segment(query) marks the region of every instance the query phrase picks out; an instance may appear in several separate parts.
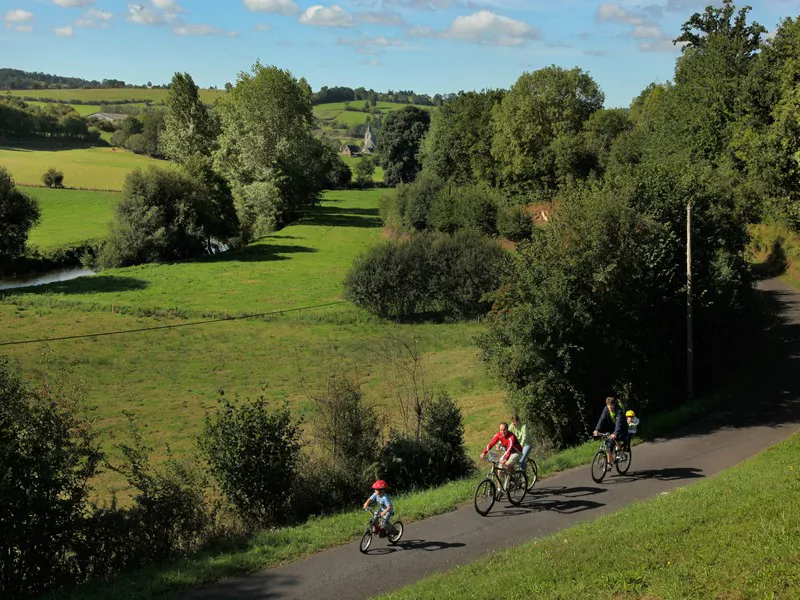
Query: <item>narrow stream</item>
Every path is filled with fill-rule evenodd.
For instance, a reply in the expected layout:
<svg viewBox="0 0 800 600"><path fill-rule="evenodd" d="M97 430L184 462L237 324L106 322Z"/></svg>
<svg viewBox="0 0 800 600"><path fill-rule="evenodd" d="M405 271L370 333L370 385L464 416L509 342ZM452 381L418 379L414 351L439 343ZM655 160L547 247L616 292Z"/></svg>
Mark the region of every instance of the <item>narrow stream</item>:
<svg viewBox="0 0 800 600"><path fill-rule="evenodd" d="M41 285L75 279L84 276L95 275L90 269L82 268L57 269L46 273L38 273L12 278L0 278L0 290L4 290Z"/></svg>

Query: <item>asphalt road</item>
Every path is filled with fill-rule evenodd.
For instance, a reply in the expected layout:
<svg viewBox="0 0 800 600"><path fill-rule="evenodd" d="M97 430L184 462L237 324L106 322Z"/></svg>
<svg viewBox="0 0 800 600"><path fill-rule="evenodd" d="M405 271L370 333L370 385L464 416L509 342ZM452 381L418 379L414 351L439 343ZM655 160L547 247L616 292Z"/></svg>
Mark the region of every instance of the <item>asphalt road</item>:
<svg viewBox="0 0 800 600"><path fill-rule="evenodd" d="M784 358L765 373L759 384L742 391L741 397L723 409L669 437L633 447L632 466L627 476L618 476L614 470L600 485L592 482L588 465L542 480L518 508L499 501L486 518L477 515L471 503L450 513L406 525L403 540L395 547L376 537L367 556L359 552L357 542L326 551L296 562L195 590L183 598L197 600L290 598L363 599L407 585L436 572L442 572L535 537L540 537L619 509L635 501L649 498L713 475L762 451L800 429L800 292L778 280L766 280L758 288L781 305ZM402 505L397 505L398 517L402 520Z"/></svg>

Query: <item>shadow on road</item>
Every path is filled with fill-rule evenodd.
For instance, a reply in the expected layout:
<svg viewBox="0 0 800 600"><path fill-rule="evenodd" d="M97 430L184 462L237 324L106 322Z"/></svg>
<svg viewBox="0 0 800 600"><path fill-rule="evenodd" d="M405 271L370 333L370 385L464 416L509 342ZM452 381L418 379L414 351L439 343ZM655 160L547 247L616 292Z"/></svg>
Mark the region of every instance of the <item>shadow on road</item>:
<svg viewBox="0 0 800 600"><path fill-rule="evenodd" d="M221 598L240 598L257 599L284 598L291 595L290 589L296 587L299 583L299 578L291 576L275 575L268 572L260 572L257 577L239 578L221 583L211 588L197 589L182 597L185 600L217 600Z"/></svg>
<svg viewBox="0 0 800 600"><path fill-rule="evenodd" d="M438 541L417 539L413 540L407 540L399 542L393 546L371 549L365 553L369 555L381 555L390 554L398 551L407 550L412 550L435 551L447 549L464 547L465 543L453 543Z"/></svg>
<svg viewBox="0 0 800 600"><path fill-rule="evenodd" d="M501 509L494 508L486 517L506 517L544 511L556 512L562 514L573 514L602 507L606 504L580 498L607 492L605 488L584 486L576 487L555 486L549 487L536 488L528 493L522 503L516 507L501 500L494 506L500 505Z"/></svg>
<svg viewBox="0 0 800 600"><path fill-rule="evenodd" d="M656 479L662 481L670 481L705 477L701 469L687 467L689 468L675 468L653 469L632 472L622 476L612 477L612 480L619 482L635 480Z"/></svg>

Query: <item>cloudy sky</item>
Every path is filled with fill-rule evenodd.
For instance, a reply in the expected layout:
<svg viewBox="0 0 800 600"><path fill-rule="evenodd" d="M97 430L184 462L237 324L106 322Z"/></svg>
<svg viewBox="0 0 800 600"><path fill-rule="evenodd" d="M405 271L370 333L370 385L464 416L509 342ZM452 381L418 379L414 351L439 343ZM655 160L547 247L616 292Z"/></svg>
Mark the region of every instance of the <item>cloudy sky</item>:
<svg viewBox="0 0 800 600"><path fill-rule="evenodd" d="M522 72L553 64L569 68L577 65L590 73L604 89L607 106L626 106L649 82L669 80L679 50L671 42L689 16L706 5L708 0L659 0L604 2L593 0L337 0L320 4L317 0L27 0L0 0L0 66L96 79L115 78L138 84L168 82L174 71L188 71L200 86L223 85L258 59L265 64L275 64L307 79L315 89L325 85L363 86L377 90L410 89L429 94L510 86ZM784 16L797 16L800 0L751 0L753 18L772 30Z"/></svg>

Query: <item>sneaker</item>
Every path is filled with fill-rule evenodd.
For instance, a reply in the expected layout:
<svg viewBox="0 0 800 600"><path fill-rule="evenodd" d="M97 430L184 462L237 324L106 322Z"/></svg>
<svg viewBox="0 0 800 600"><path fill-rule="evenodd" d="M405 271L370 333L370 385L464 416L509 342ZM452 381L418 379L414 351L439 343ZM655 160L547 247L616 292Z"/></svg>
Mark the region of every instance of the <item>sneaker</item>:
<svg viewBox="0 0 800 600"><path fill-rule="evenodd" d="M613 468L611 464L607 464L606 466L606 470L607 472L612 470Z"/></svg>

